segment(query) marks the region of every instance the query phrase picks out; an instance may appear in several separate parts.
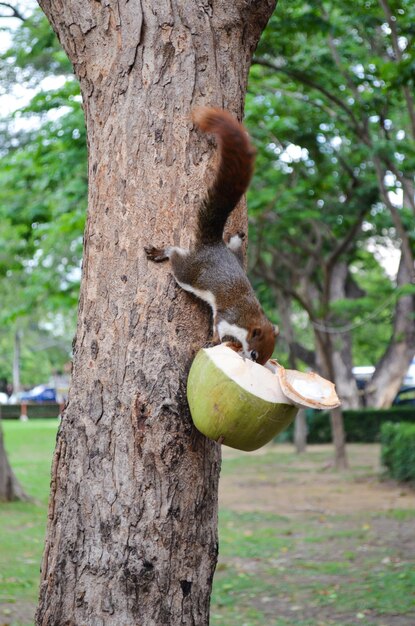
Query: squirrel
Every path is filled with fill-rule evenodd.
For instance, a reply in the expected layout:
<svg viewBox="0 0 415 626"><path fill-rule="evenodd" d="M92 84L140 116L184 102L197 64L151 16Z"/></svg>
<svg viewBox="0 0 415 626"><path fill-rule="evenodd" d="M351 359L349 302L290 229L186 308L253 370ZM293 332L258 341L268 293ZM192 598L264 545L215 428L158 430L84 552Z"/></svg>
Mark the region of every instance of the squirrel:
<svg viewBox="0 0 415 626"><path fill-rule="evenodd" d="M193 111L193 120L202 131L213 133L217 136L220 155L220 162L214 179L198 209L195 248L188 250L173 246L162 248L150 246L144 248L148 259L155 262L161 262L169 259L174 277L179 286L210 304L213 313L214 343L230 338L242 347L242 356L263 365L272 355L279 330L266 318L243 268L242 244L245 234L240 232L230 237L226 244L223 239L225 223L248 187L252 176L255 156L255 151L243 126L228 112L219 108L199 107Z"/></svg>

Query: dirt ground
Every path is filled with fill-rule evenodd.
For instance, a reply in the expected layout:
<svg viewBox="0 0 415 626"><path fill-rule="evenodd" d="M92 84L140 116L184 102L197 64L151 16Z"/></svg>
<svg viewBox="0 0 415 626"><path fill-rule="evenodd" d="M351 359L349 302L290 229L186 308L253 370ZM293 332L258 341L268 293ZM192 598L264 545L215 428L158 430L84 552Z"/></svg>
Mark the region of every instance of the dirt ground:
<svg viewBox="0 0 415 626"><path fill-rule="evenodd" d="M220 507L239 512L261 511L305 521L321 516L325 518L330 516L389 511L395 509L415 509L415 490L391 481L380 481L379 445L348 445L348 452L351 470L343 473L337 472L330 466L331 446L311 446L305 455L293 455L292 445L267 446L254 453L243 453L223 446L222 452L225 463L220 482L219 495ZM335 624L345 626L358 624L355 615L333 613L333 608L312 608L309 604L305 610L288 598L259 597L250 601L253 607L256 602L265 615L267 625L275 625L275 615L286 618L289 624L294 617L301 620L301 624L325 626ZM374 543L382 536L397 558L408 561L415 552L415 535L412 519L402 523L382 516L371 521ZM28 603L21 602L17 604L3 604L0 613L0 626L33 623L34 606ZM315 560L318 545L299 543L295 554L280 559L282 569L295 569L296 558ZM367 614L368 623L384 626L415 626L415 615L395 615L379 616ZM260 564L257 558L241 559L237 556L223 560L222 564L234 566L241 572L255 573ZM330 542L330 553L324 556L319 551L318 560L340 557L348 545L346 538L343 543ZM269 455L278 462L244 465L244 458ZM240 462L239 469L227 470L227 460ZM330 576L326 584L335 585L335 576ZM357 550L356 563L365 555ZM341 525L346 530L348 526L347 520L342 520ZM219 626L228 626L222 620ZM297 584L301 588L301 575ZM365 550L371 547L368 541Z"/></svg>
<svg viewBox="0 0 415 626"><path fill-rule="evenodd" d="M319 535L323 526L329 536L334 530L338 538L331 537L325 544L309 542L299 535L292 554L284 554L280 560L281 570L272 581L278 591L278 582L288 574L295 579L295 599L279 591L265 598L260 595L249 600L250 605L259 609L264 617L258 623L275 626L276 616L286 624L294 623L309 626L355 626L360 623L381 626L415 626L415 612L400 612L398 599L395 610L384 612L371 608L359 612L337 608L335 600L331 606L319 606L305 590L310 579L297 563L319 564L345 560L345 554L352 553L356 575L350 576L350 572L331 573L325 577L318 573L318 579L322 586L326 585L340 593L344 585L356 584L356 577L363 582L373 567L371 559L385 567L395 567L398 575L399 568L415 560L415 533L413 516L395 516L393 511L415 510L415 490L413 486L400 485L394 481L383 479L380 464L380 447L376 445L350 444L347 448L351 468L344 472L336 472L330 463L332 446L310 446L306 454L296 456L291 445L267 446L254 453L243 453L222 446L224 462L219 491L219 507L237 512L264 512L290 519L313 535L313 528ZM265 581L266 563L261 565L261 558L222 557L220 552L219 561L222 569L233 568ZM368 531L368 536L363 539L355 539L354 532L357 527ZM258 464L244 461L247 455L259 455ZM225 626L220 620L213 623ZM276 527L277 534L281 529Z"/></svg>
<svg viewBox="0 0 415 626"><path fill-rule="evenodd" d="M392 481L380 481L380 450L378 445L351 444L347 447L351 469L343 474L335 471L327 461L331 452L331 446L323 445L313 445L305 455L299 455L295 463L295 474L289 471L274 475L262 473L239 473L225 474L221 476L219 497L220 505L238 511L250 511L259 510L284 515L302 515L307 512L327 515L346 514L353 512L387 511L393 509L415 509L415 490L399 485ZM291 445L267 446L254 453L243 453L223 446L223 460L232 459L254 454L260 455L271 454L277 455L283 460L284 456L292 455L293 449ZM327 457L319 463L316 458Z"/></svg>

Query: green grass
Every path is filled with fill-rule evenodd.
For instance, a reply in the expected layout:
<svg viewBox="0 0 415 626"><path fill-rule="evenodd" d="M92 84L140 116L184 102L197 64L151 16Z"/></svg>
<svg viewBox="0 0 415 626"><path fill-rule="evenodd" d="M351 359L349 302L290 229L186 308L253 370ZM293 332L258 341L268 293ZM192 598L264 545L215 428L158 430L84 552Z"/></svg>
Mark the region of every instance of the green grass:
<svg viewBox="0 0 415 626"><path fill-rule="evenodd" d="M38 420L30 422L10 421L2 421L5 440L5 444L10 462L17 477L26 491L35 501L28 503L0 503L0 624L22 624L18 621L4 621L8 615L18 612L18 604L28 604L35 605L38 591L39 571L43 548L47 510L47 503L49 490L51 461L58 424L58 420Z"/></svg>
<svg viewBox="0 0 415 626"><path fill-rule="evenodd" d="M367 626L399 626L415 624L415 573L413 565L415 539L412 531L415 519L415 511L396 509L366 513L329 516L307 513L291 517L258 510L242 512L223 507L219 517L220 555L214 582L211 609L211 626L345 626L360 624ZM36 602L47 512L51 460L57 428L57 420L34 420L26 423L3 421L6 445L14 471L26 490L36 500L31 503L0 504L0 625L34 626L31 618ZM255 488L255 480L279 474L289 481L302 481L302 473L313 471L318 476L319 468L326 460L325 453L310 451L301 464L297 455L286 451L282 454L269 453L225 459L223 469L225 475L241 478ZM338 483L341 491L353 472ZM251 500L248 487L245 500ZM362 466L356 470L361 477Z"/></svg>
<svg viewBox="0 0 415 626"><path fill-rule="evenodd" d="M16 475L32 497L47 505L50 477L50 469L59 421L55 419L37 419L27 422L23 422L11 420L2 422L5 440L5 444L11 464Z"/></svg>
<svg viewBox="0 0 415 626"><path fill-rule="evenodd" d="M395 624L415 624L415 571L411 556L402 552L402 546L391 537L385 543L375 524L384 516L374 515L370 529L358 515L338 516L323 526L337 525L338 531L322 532L322 523L316 519L290 521L282 517L259 513L251 514L220 511L220 558L214 582L211 621L212 626L308 626L354 624L391 626ZM385 516L413 522L413 513L394 511ZM394 621L406 617L408 621Z"/></svg>

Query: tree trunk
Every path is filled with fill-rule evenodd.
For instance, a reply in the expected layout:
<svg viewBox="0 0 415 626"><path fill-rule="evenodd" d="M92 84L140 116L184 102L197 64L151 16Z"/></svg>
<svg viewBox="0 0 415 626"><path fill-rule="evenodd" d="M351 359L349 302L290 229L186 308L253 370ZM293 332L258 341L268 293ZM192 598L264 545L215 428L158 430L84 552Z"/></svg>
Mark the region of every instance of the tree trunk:
<svg viewBox="0 0 415 626"><path fill-rule="evenodd" d="M294 428L294 443L296 451L299 454L306 452L307 436L307 432L306 411L302 408L297 414L295 419Z"/></svg>
<svg viewBox="0 0 415 626"><path fill-rule="evenodd" d="M312 320L316 347L316 359L321 375L336 384L336 389L343 406L348 406L353 393L348 382L348 377L351 378L351 345L341 333L333 333L331 326L336 327L342 322L339 318L327 317L323 325ZM334 448L334 464L337 469L347 469L348 464L342 407L330 411L332 437ZM326 302L322 302L329 312L330 304L345 296L347 268L343 262L338 262L331 269L330 275L326 277L327 283L324 290L327 294ZM313 311L312 302L318 301L319 293L314 284L305 280L303 289L310 304L309 310ZM356 398L357 396L357 389L355 384Z"/></svg>
<svg viewBox="0 0 415 626"><path fill-rule="evenodd" d="M17 394L21 391L20 374L21 336L21 331L18 329L16 329L14 336L13 368L12 377L13 393Z"/></svg>
<svg viewBox="0 0 415 626"><path fill-rule="evenodd" d="M334 464L336 468L341 470L349 468L348 458L346 448L346 440L345 436L343 416L341 407L336 408L331 410L330 413L332 436L335 449L335 455Z"/></svg>
<svg viewBox="0 0 415 626"><path fill-rule="evenodd" d="M16 478L12 469L9 463L4 445L3 433L0 421L0 501L9 501L20 500L27 501L30 499L25 492Z"/></svg>
<svg viewBox="0 0 415 626"><path fill-rule="evenodd" d="M342 403L342 409L355 409L359 407L359 398L357 385L352 373L352 339L350 330L346 330L346 323L344 318L339 314L334 315L332 314L326 319L326 323L329 328L326 331L326 338L330 345L330 351L329 355L330 361L329 370L332 370L332 379L336 385L337 391ZM349 296L347 288L349 273L348 264L344 261L338 260L331 268L330 274L327 278L328 282L328 304L330 307L339 301L346 300ZM334 332L338 327L341 332Z"/></svg>
<svg viewBox="0 0 415 626"><path fill-rule="evenodd" d="M366 386L365 395L367 406L379 408L388 408L398 392L415 352L415 326L414 322L415 302L415 295L407 294L401 296L396 305L392 338L384 354L378 364L371 380ZM402 255L398 271L397 282L398 287L413 284L414 277L413 272L409 273Z"/></svg>
<svg viewBox="0 0 415 626"><path fill-rule="evenodd" d="M330 411L332 437L334 448L334 464L337 469L346 469L348 466L348 461L346 447L346 441L342 408L339 407ZM337 384L333 359L334 349L331 340L330 334L315 329L316 348L318 355L317 361L321 364L321 371L322 375ZM339 393L340 400L343 399Z"/></svg>
<svg viewBox="0 0 415 626"><path fill-rule="evenodd" d="M36 624L141 626L207 625L212 578L217 558L217 492L221 447L197 433L190 422L185 395L186 376L193 356L210 335L207 309L177 286L167 266L148 263L143 246L169 244L188 246L193 237L197 206L207 187L207 168L212 169L213 142L197 133L189 120L192 106L203 104L222 106L241 116L248 69L257 40L275 4L273 0L258 2L168 3L149 1L40 0L75 68L81 84L88 134L89 158L89 199L78 323L71 390L58 437L53 466L49 519ZM235 227L246 229L246 216L241 209L233 219Z"/></svg>
<svg viewBox="0 0 415 626"><path fill-rule="evenodd" d="M297 369L297 358L295 349L294 332L291 320L292 319L291 310L291 300L288 296L286 297L280 292L276 297L283 328L283 336L288 348L289 356L288 355L289 365L292 369ZM297 453L300 454L306 452L307 436L306 410L300 409L295 417L294 428L294 445ZM274 288L274 293L277 291Z"/></svg>

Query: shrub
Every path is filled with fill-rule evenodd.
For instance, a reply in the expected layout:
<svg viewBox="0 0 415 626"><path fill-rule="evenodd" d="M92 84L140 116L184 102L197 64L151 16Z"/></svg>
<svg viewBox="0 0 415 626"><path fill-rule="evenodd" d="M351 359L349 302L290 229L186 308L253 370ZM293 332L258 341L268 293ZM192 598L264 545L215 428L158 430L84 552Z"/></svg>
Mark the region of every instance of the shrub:
<svg viewBox="0 0 415 626"><path fill-rule="evenodd" d="M398 424L389 422L382 425L381 434L381 459L382 463L387 469L390 476L400 481L415 481L415 424L407 423L402 423Z"/></svg>
<svg viewBox="0 0 415 626"><path fill-rule="evenodd" d="M415 406L394 406L389 409L371 409L347 410L343 412L346 441L349 443L371 443L380 441L380 433L382 425L386 422L398 423L403 421L415 423ZM307 423L308 429L307 442L311 444L316 443L330 443L332 440L331 432L330 415L325 411L307 410ZM293 441L293 433L294 429L292 425L277 438L279 442Z"/></svg>
<svg viewBox="0 0 415 626"><path fill-rule="evenodd" d="M29 419L36 418L56 418L59 414L59 404L55 403L41 403L37 404L27 404L27 414ZM14 405L0 405L0 419L19 419L21 412L21 406L19 403Z"/></svg>
<svg viewBox="0 0 415 626"><path fill-rule="evenodd" d="M413 406L408 406L402 407L396 406L389 409L373 409L347 410L343 412L346 437L346 441L350 443L371 443L379 441L382 424L389 422L397 423L402 421L415 423L415 410ZM308 418L308 425L309 429L308 440L309 443L326 443L331 442L331 434L330 417L328 412L318 412L314 411Z"/></svg>

